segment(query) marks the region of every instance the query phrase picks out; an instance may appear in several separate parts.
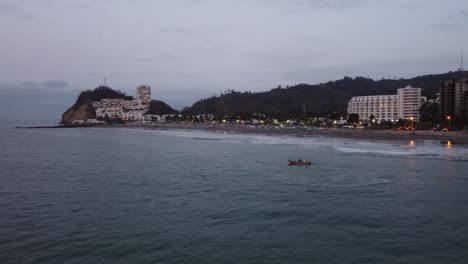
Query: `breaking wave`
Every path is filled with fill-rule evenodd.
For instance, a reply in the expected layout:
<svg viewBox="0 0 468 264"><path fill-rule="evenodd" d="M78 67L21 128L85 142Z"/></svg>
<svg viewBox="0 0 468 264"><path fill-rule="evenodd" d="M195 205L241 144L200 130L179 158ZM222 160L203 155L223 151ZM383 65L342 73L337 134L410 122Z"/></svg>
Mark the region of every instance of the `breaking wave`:
<svg viewBox="0 0 468 264"><path fill-rule="evenodd" d="M295 145L302 148L318 149L323 148L330 148L338 152L346 154L370 154L379 155L402 156L406 155L436 157L453 160L468 160L468 148L464 147L456 146L449 148L440 144L438 141L421 141L411 145L409 143L405 144L400 142L384 141L373 141L320 136L306 137L300 137L292 135L271 135L249 134L195 130L154 130L160 134L197 140L206 140L230 143L243 143L258 144L281 145Z"/></svg>

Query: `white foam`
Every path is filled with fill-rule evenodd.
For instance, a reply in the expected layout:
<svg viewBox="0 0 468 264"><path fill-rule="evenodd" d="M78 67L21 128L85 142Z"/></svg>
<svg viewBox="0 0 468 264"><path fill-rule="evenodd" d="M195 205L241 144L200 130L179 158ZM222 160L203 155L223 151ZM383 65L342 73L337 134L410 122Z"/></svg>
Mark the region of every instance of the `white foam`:
<svg viewBox="0 0 468 264"><path fill-rule="evenodd" d="M361 140L341 138L323 137L302 137L279 135L242 134L238 133L217 132L198 130L151 130L164 135L195 139L196 140L215 140L229 143L247 143L258 144L281 145L296 145L301 147L314 149L321 148L330 148L342 153L370 154L385 155L397 155L432 156L447 159L464 160L468 160L468 148L464 147L455 147L449 148L442 146L436 142L419 142L414 145L387 142L383 141L375 142Z"/></svg>

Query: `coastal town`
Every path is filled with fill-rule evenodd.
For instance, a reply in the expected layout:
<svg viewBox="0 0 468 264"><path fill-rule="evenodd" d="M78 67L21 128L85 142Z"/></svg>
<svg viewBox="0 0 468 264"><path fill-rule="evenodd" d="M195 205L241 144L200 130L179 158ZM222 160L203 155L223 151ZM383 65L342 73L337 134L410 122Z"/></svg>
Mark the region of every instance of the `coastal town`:
<svg viewBox="0 0 468 264"><path fill-rule="evenodd" d="M151 102L151 87L148 85L139 85L136 89L136 98L130 100L122 98L107 98L92 102L92 108L94 116L93 118L81 119L72 120L72 125L87 125L111 123L115 122L126 123L141 123L162 122L166 122L166 118L174 117L175 115L162 114L156 115L149 113ZM104 86L101 89L111 89Z"/></svg>
<svg viewBox="0 0 468 264"><path fill-rule="evenodd" d="M122 98L102 99L92 103L93 116L89 118L72 120L71 125L93 125L117 123L131 125L158 125L171 123L188 124L222 125L259 127L260 126L272 126L280 128L288 127L347 128L354 128L361 129L368 128L418 130L437 130L441 131L458 130L463 130L468 122L468 79L450 80L440 85L439 90L435 98L428 99L422 95L423 88L408 86L396 89L396 94L356 96L350 99L344 112L311 113L304 111L300 113L285 113L281 114L267 113L239 113L219 115L212 113L200 113L192 114L174 111L173 113L150 113L149 109L152 102L151 87L143 84L136 87L136 97L130 100ZM435 105L439 110L436 118L438 122L423 122L422 107Z"/></svg>

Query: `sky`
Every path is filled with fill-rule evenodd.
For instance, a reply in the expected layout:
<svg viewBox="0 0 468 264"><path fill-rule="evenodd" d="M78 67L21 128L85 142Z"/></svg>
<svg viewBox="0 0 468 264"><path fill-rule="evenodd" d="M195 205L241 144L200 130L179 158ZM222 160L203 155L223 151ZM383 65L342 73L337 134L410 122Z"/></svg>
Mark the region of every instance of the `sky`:
<svg viewBox="0 0 468 264"><path fill-rule="evenodd" d="M350 76L366 76L377 79L384 77L412 77L423 74L447 72L459 68L461 51L468 55L468 1L462 0L147 0L0 0L0 117L24 118L26 111L33 111L38 116L58 118L75 100L80 91L94 88L102 83L105 76L109 86L133 95L138 84L152 85L152 98L165 101L178 110L191 105L197 100L218 94L229 89L239 91L265 91L275 87L305 83L313 84Z"/></svg>

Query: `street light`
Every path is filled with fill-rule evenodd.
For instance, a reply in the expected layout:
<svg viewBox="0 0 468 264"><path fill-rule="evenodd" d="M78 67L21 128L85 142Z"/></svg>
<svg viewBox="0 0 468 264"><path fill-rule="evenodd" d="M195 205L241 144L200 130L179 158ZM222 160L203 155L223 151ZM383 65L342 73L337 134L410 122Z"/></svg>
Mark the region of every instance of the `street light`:
<svg viewBox="0 0 468 264"><path fill-rule="evenodd" d="M411 123L411 128L414 128L413 124L414 118L412 117L410 117Z"/></svg>
<svg viewBox="0 0 468 264"><path fill-rule="evenodd" d="M451 116L447 116L447 120L449 121L449 125L448 129L450 130L451 126Z"/></svg>

